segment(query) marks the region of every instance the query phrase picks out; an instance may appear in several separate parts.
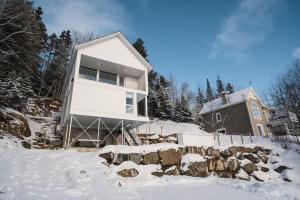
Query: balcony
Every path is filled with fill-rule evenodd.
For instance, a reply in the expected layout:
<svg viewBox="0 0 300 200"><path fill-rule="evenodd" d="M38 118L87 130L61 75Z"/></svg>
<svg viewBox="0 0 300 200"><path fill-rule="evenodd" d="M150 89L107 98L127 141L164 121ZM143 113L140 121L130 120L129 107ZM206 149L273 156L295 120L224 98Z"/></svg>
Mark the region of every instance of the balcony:
<svg viewBox="0 0 300 200"><path fill-rule="evenodd" d="M146 72L142 70L107 61L88 56L84 55L81 55L78 77L84 79L100 82L106 84L133 89L136 90L146 91Z"/></svg>

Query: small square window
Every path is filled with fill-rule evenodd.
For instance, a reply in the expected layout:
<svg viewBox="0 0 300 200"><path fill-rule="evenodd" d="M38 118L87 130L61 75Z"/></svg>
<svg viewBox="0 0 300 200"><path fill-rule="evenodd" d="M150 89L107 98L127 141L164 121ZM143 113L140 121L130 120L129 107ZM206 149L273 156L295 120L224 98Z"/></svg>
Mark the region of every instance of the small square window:
<svg viewBox="0 0 300 200"><path fill-rule="evenodd" d="M216 118L218 122L221 121L222 121L221 114L220 113L216 113Z"/></svg>

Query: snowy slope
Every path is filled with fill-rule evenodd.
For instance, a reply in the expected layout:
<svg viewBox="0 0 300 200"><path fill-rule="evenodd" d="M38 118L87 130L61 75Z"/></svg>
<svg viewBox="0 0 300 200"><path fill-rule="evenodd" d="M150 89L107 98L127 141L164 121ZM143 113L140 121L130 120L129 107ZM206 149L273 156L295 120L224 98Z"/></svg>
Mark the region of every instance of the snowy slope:
<svg viewBox="0 0 300 200"><path fill-rule="evenodd" d="M146 134L144 133L149 133L149 126L150 128L150 134L157 134L162 135L164 136L178 133L187 134L194 134L203 135L208 134L208 133L200 129L198 125L189 123L179 123L169 120L164 121L162 120L154 119L156 120L153 120L148 123L142 125L138 127L139 131L139 133Z"/></svg>
<svg viewBox="0 0 300 200"><path fill-rule="evenodd" d="M117 171L125 167L137 167L134 163L125 161L122 165L109 168L103 164L104 160L98 157L99 153L95 152L89 153L81 153L73 151L59 150L54 151L33 149L31 150L25 149L20 146L19 141L14 141L4 136L4 139L0 139L0 200L34 200L49 199L53 200L60 199L70 200L85 199L109 199L113 200L122 199L144 199L148 200L153 199L202 199L211 200L226 199L237 200L243 198L257 200L277 199L296 200L300 200L300 154L292 150L287 151L269 142L261 141L264 146L270 146L282 156L276 157L280 162L285 163L294 169L289 171L288 176L294 181L291 183L285 182L280 179L276 179L264 182L263 183L252 180L250 182L231 179L222 179L214 177L202 178L195 178L183 176L164 176L160 178L150 175L150 171L156 170L160 166L156 165L150 165L141 169L142 165L136 168L141 172L136 178L123 178L116 175Z"/></svg>

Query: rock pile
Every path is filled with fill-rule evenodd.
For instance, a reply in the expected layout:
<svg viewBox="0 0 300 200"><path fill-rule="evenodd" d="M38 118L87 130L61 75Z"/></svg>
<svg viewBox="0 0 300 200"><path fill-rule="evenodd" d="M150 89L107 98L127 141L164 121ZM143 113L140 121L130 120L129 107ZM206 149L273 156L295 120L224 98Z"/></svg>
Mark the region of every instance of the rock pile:
<svg viewBox="0 0 300 200"><path fill-rule="evenodd" d="M164 175L183 175L195 177L206 177L210 175L214 175L223 178L236 178L249 181L251 176L258 181L263 181L256 175L260 173L265 173L269 171L269 168L264 165L268 163L268 155L270 155L271 151L270 149L266 149L262 147L248 148L250 147L236 146L228 147L228 149L223 150L215 149L211 147L206 148L202 147L195 147L189 146L184 148L161 150L154 152L150 152L143 154L134 153L128 154L122 154L110 152L100 154L99 156L105 159L108 164L118 165L126 161L131 161L137 164L141 165L156 164L161 165L161 171L152 172L152 175L160 177ZM129 169L125 169L122 171L118 172L119 175L127 177L132 177L138 174L138 170ZM281 167L275 170L279 173L288 168Z"/></svg>

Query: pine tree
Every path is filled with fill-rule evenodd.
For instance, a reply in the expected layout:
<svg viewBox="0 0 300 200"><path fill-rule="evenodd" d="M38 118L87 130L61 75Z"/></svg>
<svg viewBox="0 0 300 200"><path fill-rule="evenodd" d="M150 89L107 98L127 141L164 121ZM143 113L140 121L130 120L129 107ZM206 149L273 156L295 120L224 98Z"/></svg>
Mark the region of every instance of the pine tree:
<svg viewBox="0 0 300 200"><path fill-rule="evenodd" d="M160 115L159 113L160 118L165 120L170 119L171 119L172 115L172 104L168 91L170 85L169 81L168 81L161 75L159 79L159 86L157 94L158 94L159 105L159 109Z"/></svg>
<svg viewBox="0 0 300 200"><path fill-rule="evenodd" d="M197 94L195 98L196 102L196 112L199 113L202 108L204 103L206 102L205 97L200 87L198 87L197 92Z"/></svg>
<svg viewBox="0 0 300 200"><path fill-rule="evenodd" d="M145 59L146 60L148 61L148 57L147 50L144 46L144 41L140 38L138 38L133 44L133 46Z"/></svg>
<svg viewBox="0 0 300 200"><path fill-rule="evenodd" d="M220 78L218 74L216 83L217 85L217 90L219 96L224 90L224 86L223 83Z"/></svg>
<svg viewBox="0 0 300 200"><path fill-rule="evenodd" d="M190 110L186 99L184 95L181 95L181 103L180 101L181 107L182 117L181 122L188 122L186 123L192 122L192 114Z"/></svg>
<svg viewBox="0 0 300 200"><path fill-rule="evenodd" d="M213 92L211 87L210 84L209 80L207 78L207 82L206 95L206 101L212 101L214 98Z"/></svg>
<svg viewBox="0 0 300 200"><path fill-rule="evenodd" d="M235 90L234 89L233 85L231 83L227 83L226 87L226 91L230 94L234 93Z"/></svg>

